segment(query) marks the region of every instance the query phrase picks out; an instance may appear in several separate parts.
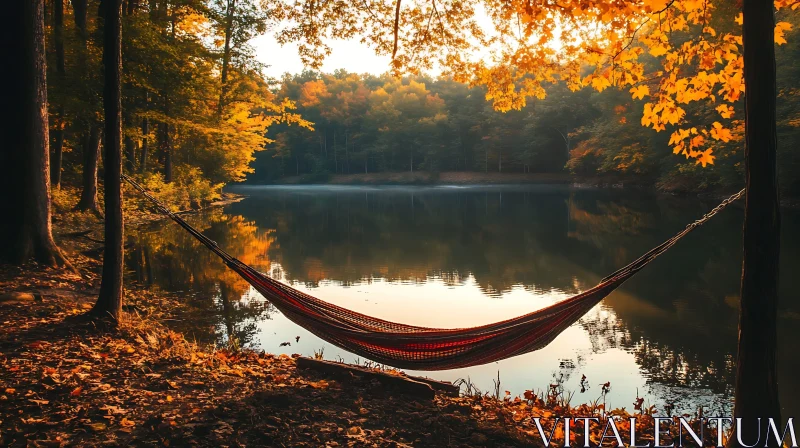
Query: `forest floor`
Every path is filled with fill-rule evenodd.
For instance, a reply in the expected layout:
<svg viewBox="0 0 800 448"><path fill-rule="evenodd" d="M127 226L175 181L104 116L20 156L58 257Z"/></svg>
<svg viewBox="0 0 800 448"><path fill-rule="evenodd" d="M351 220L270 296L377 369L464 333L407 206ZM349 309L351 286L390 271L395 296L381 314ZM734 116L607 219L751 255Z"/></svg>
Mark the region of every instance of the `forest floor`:
<svg viewBox="0 0 800 448"><path fill-rule="evenodd" d="M163 324L185 312L181 297L146 289L134 284L126 285L126 313L120 325L111 329L85 317L98 294L100 267L98 234L101 221L96 217L70 213L59 216L54 228L58 241L76 271L50 269L32 265L22 267L0 266L0 446L370 446L387 447L410 446L497 446L542 446L540 437L531 416L608 416L601 402L570 406L562 391L526 392L524 396L465 394L459 397L439 395L432 399L421 399L388 390L372 379L356 377L338 380L315 371L299 370L293 357L260 352L223 350L196 344ZM638 410L637 431L643 440L652 440L652 410ZM129 218L129 226L144 223L157 217L143 214ZM599 442L604 426L592 423L590 440ZM570 432L573 445L584 437L581 424ZM555 429L555 440L563 439L563 428ZM625 438L626 420L618 424ZM627 412L617 409L616 414L625 419Z"/></svg>

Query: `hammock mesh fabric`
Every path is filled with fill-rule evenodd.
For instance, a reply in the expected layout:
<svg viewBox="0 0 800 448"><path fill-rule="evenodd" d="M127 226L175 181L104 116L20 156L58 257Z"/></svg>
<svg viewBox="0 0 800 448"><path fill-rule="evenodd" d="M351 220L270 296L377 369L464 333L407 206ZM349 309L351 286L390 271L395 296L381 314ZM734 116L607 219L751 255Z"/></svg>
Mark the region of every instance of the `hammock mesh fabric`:
<svg viewBox="0 0 800 448"><path fill-rule="evenodd" d="M543 348L629 278L671 247L684 236L707 221L728 205L744 195L744 190L730 197L701 218L643 256L605 278L596 286L584 292L550 306L516 318L472 328L442 329L413 326L387 321L352 311L318 299L264 275L225 252L214 242L167 208L127 175L123 175L124 179L156 206L160 212L166 214L222 259L230 268L240 275L289 319L327 342L374 361L402 369L429 370L445 370L484 364L523 354Z"/></svg>

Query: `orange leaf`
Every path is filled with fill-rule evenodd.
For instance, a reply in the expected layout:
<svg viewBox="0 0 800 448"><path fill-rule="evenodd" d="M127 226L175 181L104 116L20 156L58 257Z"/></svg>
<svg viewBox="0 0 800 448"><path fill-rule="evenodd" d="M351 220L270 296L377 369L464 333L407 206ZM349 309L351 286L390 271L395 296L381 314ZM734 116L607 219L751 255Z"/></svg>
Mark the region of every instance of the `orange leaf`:
<svg viewBox="0 0 800 448"><path fill-rule="evenodd" d="M80 395L82 391L82 387L78 386L80 387L76 387L70 394L70 396L75 397L79 396Z"/></svg>
<svg viewBox="0 0 800 448"><path fill-rule="evenodd" d="M705 168L707 164L714 164L714 160L715 156L711 155L713 151L711 150L713 149L708 149L705 151L701 152L699 156L697 158L697 163L703 165L701 166Z"/></svg>
<svg viewBox="0 0 800 448"><path fill-rule="evenodd" d="M121 426L126 427L131 427L135 425L135 423L123 417L123 418L120 422Z"/></svg>

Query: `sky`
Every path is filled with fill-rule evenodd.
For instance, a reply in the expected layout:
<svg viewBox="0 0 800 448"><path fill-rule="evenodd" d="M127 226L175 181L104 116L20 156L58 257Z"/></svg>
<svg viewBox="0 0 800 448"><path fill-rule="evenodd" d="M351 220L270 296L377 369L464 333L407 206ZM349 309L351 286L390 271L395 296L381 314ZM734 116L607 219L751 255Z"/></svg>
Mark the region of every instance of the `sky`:
<svg viewBox="0 0 800 448"><path fill-rule="evenodd" d="M344 69L350 72L380 74L389 70L390 56L376 56L373 50L355 39L346 41L342 40L333 40L328 42L332 49L332 53L326 58L322 67L322 72L332 72L337 69ZM299 74L304 68L297 51L298 46L294 44L281 45L277 43L273 34L268 33L254 39L251 43L256 51L256 58L262 63L268 65L264 72L267 76L279 78L285 73Z"/></svg>

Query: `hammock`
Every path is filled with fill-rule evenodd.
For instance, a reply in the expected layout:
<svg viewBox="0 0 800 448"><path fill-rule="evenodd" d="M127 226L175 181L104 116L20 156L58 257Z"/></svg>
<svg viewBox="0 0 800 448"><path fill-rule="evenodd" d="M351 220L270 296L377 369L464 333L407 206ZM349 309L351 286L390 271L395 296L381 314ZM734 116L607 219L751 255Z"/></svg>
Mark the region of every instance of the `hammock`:
<svg viewBox="0 0 800 448"><path fill-rule="evenodd" d="M485 364L534 351L544 347L624 282L675 244L684 236L707 221L728 205L742 197L745 190L732 195L698 220L690 224L674 236L631 263L601 280L599 284L588 290L545 308L522 316L473 328L443 329L414 326L391 322L355 312L315 298L269 277L236 259L161 203L130 177L123 174L124 179L156 206L158 211L168 216L196 238L250 284L289 319L327 342L376 362L403 369L426 370L447 370Z"/></svg>

